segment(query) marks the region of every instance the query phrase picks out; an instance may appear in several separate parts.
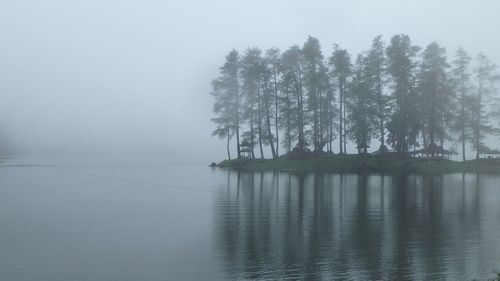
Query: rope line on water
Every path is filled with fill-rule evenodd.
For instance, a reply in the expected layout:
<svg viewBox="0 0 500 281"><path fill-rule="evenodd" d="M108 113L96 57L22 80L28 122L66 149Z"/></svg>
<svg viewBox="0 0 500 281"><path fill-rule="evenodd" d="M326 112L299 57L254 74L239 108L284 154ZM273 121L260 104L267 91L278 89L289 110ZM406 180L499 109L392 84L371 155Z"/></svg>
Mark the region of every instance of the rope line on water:
<svg viewBox="0 0 500 281"><path fill-rule="evenodd" d="M133 179L107 175L88 172L73 169L65 168L59 166L53 165L47 165L25 164L17 164L13 165L5 165L0 167L38 167L52 170L62 172L78 175L98 178L122 182L139 184L159 187L163 187L182 190L195 191L205 192L212 193L220 193L219 191L211 190L210 189L196 188L184 186L168 184L150 182L146 181ZM9 162L14 162L16 161L9 160Z"/></svg>

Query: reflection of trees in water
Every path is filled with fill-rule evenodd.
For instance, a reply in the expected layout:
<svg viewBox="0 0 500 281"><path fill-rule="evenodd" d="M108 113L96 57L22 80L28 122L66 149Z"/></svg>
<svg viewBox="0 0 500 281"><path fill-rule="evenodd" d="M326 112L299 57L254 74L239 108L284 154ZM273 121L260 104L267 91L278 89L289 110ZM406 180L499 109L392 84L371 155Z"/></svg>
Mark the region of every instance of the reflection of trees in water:
<svg viewBox="0 0 500 281"><path fill-rule="evenodd" d="M247 279L251 280L293 278L312 280L351 279L375 280L380 279L405 280L414 277L441 279L451 276L464 277L467 273L477 277L477 268L467 264L467 254L484 250L480 240L471 243L480 231L480 192L471 176L424 177L412 176L391 177L380 175L295 175L271 173L246 173L228 172L228 183L214 201L216 247L228 279Z"/></svg>

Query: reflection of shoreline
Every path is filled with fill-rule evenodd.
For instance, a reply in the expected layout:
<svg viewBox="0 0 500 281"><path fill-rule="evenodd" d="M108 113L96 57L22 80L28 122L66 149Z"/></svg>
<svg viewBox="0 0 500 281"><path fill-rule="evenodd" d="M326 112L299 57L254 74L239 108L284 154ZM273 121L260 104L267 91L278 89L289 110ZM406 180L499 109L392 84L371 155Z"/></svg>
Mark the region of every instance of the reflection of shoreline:
<svg viewBox="0 0 500 281"><path fill-rule="evenodd" d="M363 280L386 279L402 280L411 278L424 279L437 279L487 276L495 266L495 257L500 255L500 240L496 235L500 229L500 208L491 202L484 203L484 192L493 192L492 188L483 182L483 176L469 175L460 175L432 177L408 176L394 177L374 175L319 175L297 176L288 174L227 172L227 185L222 188L227 192L218 194L214 202L215 236L218 257L222 262L222 268L228 279L248 279L252 280L290 278L313 280L327 280L338 278Z"/></svg>

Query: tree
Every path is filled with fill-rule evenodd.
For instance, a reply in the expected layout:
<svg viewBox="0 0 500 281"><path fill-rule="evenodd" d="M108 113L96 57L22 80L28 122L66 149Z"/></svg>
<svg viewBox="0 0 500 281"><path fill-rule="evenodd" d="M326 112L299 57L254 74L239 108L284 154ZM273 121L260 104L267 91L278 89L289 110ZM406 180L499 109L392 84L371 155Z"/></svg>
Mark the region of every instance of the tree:
<svg viewBox="0 0 500 281"><path fill-rule="evenodd" d="M415 74L416 64L415 60L419 47L412 45L409 36L405 35L396 35L391 38L391 42L386 51L388 63L387 69L392 81L392 97L394 104L394 109L389 124L389 140L397 152L407 152L410 144L416 145L416 139L420 125L417 111L414 106L417 101L414 88L415 86Z"/></svg>
<svg viewBox="0 0 500 281"><path fill-rule="evenodd" d="M334 129L336 113L334 90L334 86L329 76L329 70L327 66L323 64L319 72L320 77L319 81L320 81L319 89L321 93L320 118L320 126L321 146L322 148L326 143L328 152L333 152L332 143L336 136Z"/></svg>
<svg viewBox="0 0 500 281"><path fill-rule="evenodd" d="M261 50L257 48L247 49L241 61L241 74L243 82L244 114L245 119L249 126L248 139L252 148L252 158L255 158L255 154L254 149L256 136L258 136L258 140L260 149L260 157L264 158L262 142L262 120L263 116L262 111L261 81L263 68L263 64L261 54Z"/></svg>
<svg viewBox="0 0 500 281"><path fill-rule="evenodd" d="M485 105L492 101L492 95L496 90L495 85L499 78L499 77L496 73L496 65L490 62L486 55L480 53L477 57L477 65L475 69L475 73L477 92L476 96L474 97L473 108L473 145L476 151L476 159L479 159L482 145L484 145L483 141L487 133L492 133L496 131L494 127L490 123L491 112Z"/></svg>
<svg viewBox="0 0 500 281"><path fill-rule="evenodd" d="M351 65L350 56L347 50L341 49L338 45L334 45L334 51L332 55L329 60L329 63L332 69L332 75L337 85L339 96L339 143L340 149L339 153L346 153L346 138L345 131L346 127L345 122L346 118L345 109L345 94L347 86L348 79L351 74Z"/></svg>
<svg viewBox="0 0 500 281"><path fill-rule="evenodd" d="M466 143L470 136L469 124L470 124L472 120L471 118L472 114L470 105L473 103L470 94L470 76L469 69L471 58L462 48L459 48L455 54L455 58L452 63L453 64L452 75L454 79L454 84L456 92L458 92L457 99L458 97L458 106L459 110L456 115L454 127L460 134L459 140L461 141L462 147L462 158L464 162L466 159Z"/></svg>
<svg viewBox="0 0 500 281"><path fill-rule="evenodd" d="M275 128L276 150L276 157L279 156L279 97L279 82L278 84L280 73L280 50L277 48L272 48L266 51L266 60L271 71L271 75L273 91L274 95L274 120Z"/></svg>
<svg viewBox="0 0 500 281"><path fill-rule="evenodd" d="M313 130L312 143L315 151L321 151L325 144L321 121L322 104L326 91L322 84L325 76L324 73L326 69L323 64L323 59L324 59L319 42L319 40L310 36L302 48L303 58L303 76L307 99L308 110L312 115L312 132Z"/></svg>
<svg viewBox="0 0 500 281"><path fill-rule="evenodd" d="M349 131L346 133L351 137L349 138L357 143L358 153L367 154L367 149L371 141L373 131L374 131L377 118L377 110L376 95L373 95L370 88L370 83L367 60L363 55L358 55L355 66L352 81L349 86L349 93L346 106L349 108L348 118L349 124Z"/></svg>
<svg viewBox="0 0 500 281"><path fill-rule="evenodd" d="M261 82L262 92L262 97L260 105L265 115L266 131L263 133L265 137L264 140L266 145L270 145L273 159L277 159L277 154L275 148L274 141L274 137L271 128L271 112L275 105L275 101L274 101L277 89L276 85L274 85L274 77L273 69L269 68L269 63L267 59L265 59L261 75L262 83Z"/></svg>
<svg viewBox="0 0 500 281"><path fill-rule="evenodd" d="M390 109L388 105L388 101L387 96L384 95L384 89L386 69L385 47L381 34L373 39L371 47L367 54L366 63L367 80L371 91L376 95L373 101L376 105L376 109L377 129L380 140L381 150L379 151L384 151L386 130L385 126Z"/></svg>
<svg viewBox="0 0 500 281"><path fill-rule="evenodd" d="M278 124L284 131L282 143L289 153L292 149L292 143L298 139L298 130L299 124L298 120L299 116L298 112L299 108L299 104L296 99L295 91L297 87L295 86L296 80L295 64L296 58L295 51L291 48L282 54L280 58L280 71L281 75L279 83L280 91L281 95L279 97L279 110L281 113Z"/></svg>
<svg viewBox="0 0 500 281"><path fill-rule="evenodd" d="M419 102L418 104L423 127L423 133L429 136L430 145L435 145L438 137L442 148L445 136L445 123L449 120L453 98L451 94L448 76L446 71L449 66L447 62L446 53L445 49L440 47L437 43L433 42L425 50L422 55L422 61L418 75L418 80Z"/></svg>
<svg viewBox="0 0 500 281"><path fill-rule="evenodd" d="M289 112L285 113L291 118L296 117L294 122L289 119L287 120L288 124L286 125L295 125L294 128L290 128L289 132L288 141L291 141L291 135L292 131L295 131L297 135L297 149L302 152L304 152L306 145L305 137L304 135L305 115L303 91L303 59L302 50L296 44L282 54L281 59L283 74L282 86L286 94L288 95L287 100L291 102L293 99L294 106L289 108Z"/></svg>
<svg viewBox="0 0 500 281"><path fill-rule="evenodd" d="M220 117L216 117L211 119L213 122L217 124L217 128L213 131L212 135L217 136L222 139L225 138L227 139L227 143L226 147L228 156L228 159L231 160L230 148L229 144L231 139L234 134L234 133L230 125L230 124L226 118L227 117L225 114L221 114L221 112L216 112L215 108L213 113L220 114L222 115Z"/></svg>
<svg viewBox="0 0 500 281"><path fill-rule="evenodd" d="M235 133L237 141L237 154L240 159L240 140L239 136L240 124L240 100L238 76L239 66L239 56L237 50L232 50L226 57L226 62L220 69L220 77L212 82L212 95L215 99L213 110L216 117L211 120L217 124L217 128L212 134L222 138L227 137L227 146L228 158L230 158L229 140Z"/></svg>

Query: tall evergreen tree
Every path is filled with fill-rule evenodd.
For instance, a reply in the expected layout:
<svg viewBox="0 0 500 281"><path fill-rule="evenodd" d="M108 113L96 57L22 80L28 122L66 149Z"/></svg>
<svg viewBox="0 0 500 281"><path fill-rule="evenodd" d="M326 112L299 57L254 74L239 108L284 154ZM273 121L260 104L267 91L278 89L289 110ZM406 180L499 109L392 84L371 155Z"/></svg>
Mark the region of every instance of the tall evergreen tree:
<svg viewBox="0 0 500 281"><path fill-rule="evenodd" d="M348 118L349 122L349 129L347 133L351 139L355 141L357 146L358 152L363 154L367 154L367 149L371 141L372 135L376 125L377 117L376 95L373 95L370 88L370 80L366 58L362 55L358 55L355 66L352 81L349 86L349 94L346 99L347 103L345 107L349 108Z"/></svg>
<svg viewBox="0 0 500 281"><path fill-rule="evenodd" d="M276 157L279 156L279 111L279 88L280 64L280 50L277 48L271 48L266 51L266 59L271 72L271 82L273 90L274 98L274 118L276 146Z"/></svg>
<svg viewBox="0 0 500 281"><path fill-rule="evenodd" d="M371 91L376 95L373 101L376 105L377 132L380 139L380 151L382 152L386 150L385 146L386 124L390 109L388 103L387 97L384 93L384 89L386 70L385 46L381 34L373 39L371 47L368 52L366 60L367 68L367 78Z"/></svg>
<svg viewBox="0 0 500 281"><path fill-rule="evenodd" d="M347 87L348 79L352 73L350 56L347 50L341 49L338 45L334 45L334 51L332 55L329 60L329 63L332 69L332 75L336 82L338 88L339 102L339 145L340 149L339 153L346 153L346 136L345 132L346 126L345 101L346 97L345 96Z"/></svg>
<svg viewBox="0 0 500 281"><path fill-rule="evenodd" d="M424 128L423 133L429 136L430 145L435 145L438 138L442 147L445 136L445 124L448 120L450 115L452 99L447 71L448 66L445 49L440 47L437 43L433 42L425 49L422 55L422 61L418 75L418 80L419 102L418 104L422 122Z"/></svg>
<svg viewBox="0 0 500 281"><path fill-rule="evenodd" d="M260 157L263 158L264 156L262 140L262 123L263 119L262 104L262 97L261 88L263 67L263 63L261 55L261 50L257 48L247 49L241 61L241 75L243 82L244 112L245 119L249 126L248 139L252 148L252 158L255 158L254 147L257 138L260 150Z"/></svg>
<svg viewBox="0 0 500 281"><path fill-rule="evenodd" d="M315 151L321 151L325 143L323 133L321 127L321 116L323 96L326 92L322 84L323 74L325 70L323 63L324 58L320 48L319 40L310 36L302 48L303 58L304 85L306 90L308 110L312 115L312 132L313 130L312 143Z"/></svg>
<svg viewBox="0 0 500 281"><path fill-rule="evenodd" d="M466 143L470 136L470 127L472 114L470 105L472 104L470 89L470 74L469 70L471 58L462 48L459 48L455 54L455 58L452 63L453 65L452 74L454 81L455 91L457 92L458 104L458 111L456 115L454 127L459 133L459 140L462 146L462 160L466 161Z"/></svg>
<svg viewBox="0 0 500 281"><path fill-rule="evenodd" d="M299 116L298 111L299 110L298 103L295 92L297 88L295 84L297 80L296 77L295 65L296 59L296 53L293 49L289 49L280 56L280 72L281 74L279 84L281 94L279 97L279 110L281 113L279 120L279 126L284 131L282 143L289 153L293 147L293 143L298 139L298 130L299 124L298 120Z"/></svg>
<svg viewBox="0 0 500 281"><path fill-rule="evenodd" d="M332 82L329 76L329 70L326 64L327 63L323 63L319 72L320 81L319 88L321 101L320 102L320 132L321 142L320 147L327 146L327 151L332 153L332 143L336 135L334 131L336 108L335 109L334 87Z"/></svg>
<svg viewBox="0 0 500 281"><path fill-rule="evenodd" d="M283 72L283 87L286 92L290 96L290 100L293 100L295 104L290 110L295 110L295 114L288 114L290 117L295 116L296 118L295 122L290 122L291 124L295 123L295 129L297 136L297 149L302 152L304 151L307 145L305 138L305 112L303 88L303 59L302 50L296 44L284 52L281 57L281 61ZM290 140L289 136L287 140Z"/></svg>
<svg viewBox="0 0 500 281"><path fill-rule="evenodd" d="M274 77L273 69L269 67L269 63L267 59L264 59L264 64L262 69L261 80L262 96L261 107L264 113L265 123L265 129L263 135L265 136L264 141L265 145L270 145L273 159L276 159L277 157L274 140L275 138L272 131L271 116L273 110L275 106L275 95L277 95L277 87L274 83Z"/></svg>
<svg viewBox="0 0 500 281"><path fill-rule="evenodd" d="M229 141L232 136L236 135L237 154L239 159L241 157L240 152L240 117L241 111L238 74L239 70L239 55L236 50L232 50L226 57L226 62L220 69L220 77L212 82L213 89L211 94L214 96L215 100L213 110L216 115L212 120L217 124L217 128L213 134L222 137L227 137L227 146L228 156L230 159Z"/></svg>
<svg viewBox="0 0 500 281"><path fill-rule="evenodd" d="M492 95L496 90L495 86L500 77L496 73L496 65L490 62L490 61L485 54L481 53L477 56L476 68L475 69L476 88L477 93L474 98L473 106L473 145L476 151L476 159L480 158L481 149L484 145L483 141L487 133L492 133L498 130L491 125L490 118L492 113L486 105L492 101Z"/></svg>
<svg viewBox="0 0 500 281"><path fill-rule="evenodd" d="M228 91L223 90L223 85L222 81L218 80L213 80L212 85L213 89L211 93L215 100L213 107L213 113L217 116L211 119L218 127L213 131L212 135L217 136L222 139L225 138L227 139L227 143L226 147L229 161L231 158L230 150L229 143L230 145L230 140L234 134L234 130L232 117L233 113L231 110L231 105L232 99L231 95L228 95Z"/></svg>
<svg viewBox="0 0 500 281"><path fill-rule="evenodd" d="M412 45L409 36L405 35L396 35L391 38L391 42L386 51L388 63L387 69L392 81L392 97L394 104L394 109L389 124L389 140L397 152L407 152L410 145L415 145L419 127L419 122L418 113L414 106L417 101L415 93L415 75L416 63L415 58L420 47Z"/></svg>

